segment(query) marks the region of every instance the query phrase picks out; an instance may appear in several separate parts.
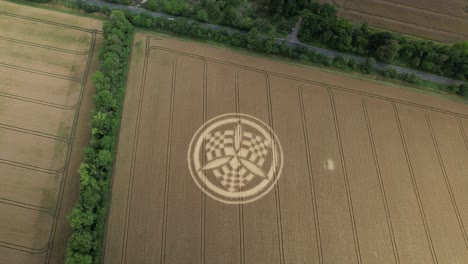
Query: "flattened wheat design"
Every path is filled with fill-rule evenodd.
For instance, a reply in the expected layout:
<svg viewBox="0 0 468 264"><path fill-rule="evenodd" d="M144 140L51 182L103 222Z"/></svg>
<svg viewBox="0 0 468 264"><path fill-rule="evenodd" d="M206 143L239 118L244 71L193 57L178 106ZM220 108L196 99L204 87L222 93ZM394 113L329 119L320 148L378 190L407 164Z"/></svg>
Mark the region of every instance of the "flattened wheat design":
<svg viewBox="0 0 468 264"><path fill-rule="evenodd" d="M265 180L269 180L262 168L266 158L272 145L262 136L256 135L252 133L243 131L242 125L238 123L234 130L217 131L206 136L205 145L207 164L199 170L211 171L225 188L230 192L237 192L255 177L259 177Z"/></svg>

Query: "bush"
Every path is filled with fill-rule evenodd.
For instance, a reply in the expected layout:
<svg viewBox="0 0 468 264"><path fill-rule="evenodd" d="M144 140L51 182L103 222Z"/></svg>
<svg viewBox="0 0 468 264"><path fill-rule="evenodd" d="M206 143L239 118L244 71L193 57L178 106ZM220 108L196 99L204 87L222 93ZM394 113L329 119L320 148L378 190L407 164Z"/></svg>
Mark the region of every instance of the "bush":
<svg viewBox="0 0 468 264"><path fill-rule="evenodd" d="M420 83L420 78L418 77L413 73L403 73L398 75L398 79L405 81L409 83L416 84Z"/></svg>
<svg viewBox="0 0 468 264"><path fill-rule="evenodd" d="M368 58L367 58L365 62L363 62L360 66L360 70L362 73L369 74L373 73L375 69L376 62L374 58L370 57Z"/></svg>
<svg viewBox="0 0 468 264"><path fill-rule="evenodd" d="M67 244L65 259L66 264L100 263L100 259L105 220L107 214L109 182L111 175L115 149L115 144L118 131L126 81L127 68L133 36L133 27L121 11L113 10L109 20L105 22L103 27L104 45L99 55L101 63L100 69L93 75L93 81L96 87L97 94L94 98L95 107L91 122L91 138L88 146L85 151L85 158L79 169L80 181L80 194L77 204L68 217L71 226L74 232Z"/></svg>
<svg viewBox="0 0 468 264"><path fill-rule="evenodd" d="M397 72L394 68L390 67L386 69L383 73L384 76L388 78L392 78L393 79L398 77L398 73Z"/></svg>
<svg viewBox="0 0 468 264"><path fill-rule="evenodd" d="M208 14L205 9L201 9L197 11L196 15L196 19L199 21L203 22L207 22L208 20Z"/></svg>
<svg viewBox="0 0 468 264"><path fill-rule="evenodd" d="M463 97L468 99L468 84L464 83L459 85L457 94L463 96Z"/></svg>

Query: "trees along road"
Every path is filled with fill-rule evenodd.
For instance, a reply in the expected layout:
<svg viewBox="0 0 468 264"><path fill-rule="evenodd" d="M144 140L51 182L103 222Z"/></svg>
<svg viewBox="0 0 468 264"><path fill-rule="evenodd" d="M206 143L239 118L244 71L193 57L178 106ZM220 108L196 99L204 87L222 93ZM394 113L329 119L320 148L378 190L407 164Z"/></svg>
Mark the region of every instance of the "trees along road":
<svg viewBox="0 0 468 264"><path fill-rule="evenodd" d="M297 38L301 23L301 18L299 20L291 32L286 39L280 38L275 39L279 43L285 43L292 48L297 47L303 47L308 49L325 55L328 57L333 58L339 56L347 58L351 58L360 63L364 62L366 58L356 56L347 54L302 43ZM399 73L405 73L409 74L413 73L421 79L447 85L452 84L461 84L463 81L453 79L406 68L377 62L375 68L378 70L384 70L390 68L394 68ZM127 9L136 13L148 13L154 17L167 18L176 18L173 16L156 12L149 11L139 7L140 6L129 6L106 2L99 0L87 0L86 2L95 4L99 6L107 6L111 8ZM206 23L199 23L204 27L219 31L224 30L231 34L236 32L245 33L245 32L232 28ZM195 21L188 19L186 20L190 23Z"/></svg>

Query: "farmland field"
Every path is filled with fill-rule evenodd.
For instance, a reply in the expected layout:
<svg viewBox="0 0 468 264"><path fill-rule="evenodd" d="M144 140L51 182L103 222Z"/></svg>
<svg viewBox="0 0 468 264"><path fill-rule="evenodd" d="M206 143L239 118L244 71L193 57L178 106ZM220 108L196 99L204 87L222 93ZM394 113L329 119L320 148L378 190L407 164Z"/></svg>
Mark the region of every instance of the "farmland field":
<svg viewBox="0 0 468 264"><path fill-rule="evenodd" d="M78 197L79 189L79 178L77 172L83 156L83 151L89 139L89 122L92 106L92 95L94 91L89 75L97 68L97 50L102 44L102 37L98 29L102 26L100 21L0 1L0 174L0 263L38 264L43 263L63 263L64 250L71 231L66 219Z"/></svg>
<svg viewBox="0 0 468 264"><path fill-rule="evenodd" d="M137 34L133 50L113 182L111 204L106 237L104 263L234 263L270 264L281 263L429 263L450 264L468 262L468 177L468 106L440 98L344 77L310 69L243 55L226 50L158 35ZM263 133L264 138L272 137L276 143L265 143L261 147L278 150L274 163L274 177L256 182L274 181L271 190L255 200L227 200L208 191L232 186L229 178L208 178L208 168L216 168L210 156L211 141L234 146L239 151L229 156L242 161L244 139L252 137L247 124L257 119L257 128L270 127L276 137ZM192 155L192 151L203 139L208 142L203 156ZM234 132L226 130L223 137L211 131L215 124L235 128ZM256 180L234 190L220 190L228 195L240 193ZM239 124L230 126L226 117L237 116ZM194 170L192 159L201 161L203 168ZM233 174L240 178L243 167ZM194 175L206 175L201 182ZM223 122L212 123L220 118Z"/></svg>
<svg viewBox="0 0 468 264"><path fill-rule="evenodd" d="M324 0L321 2L326 2L334 4L339 7L339 14L350 19L361 21L367 21L371 25L378 27L408 34L431 39L443 42L454 42L468 39L468 1L464 0L432 1L414 0L407 1L399 0Z"/></svg>

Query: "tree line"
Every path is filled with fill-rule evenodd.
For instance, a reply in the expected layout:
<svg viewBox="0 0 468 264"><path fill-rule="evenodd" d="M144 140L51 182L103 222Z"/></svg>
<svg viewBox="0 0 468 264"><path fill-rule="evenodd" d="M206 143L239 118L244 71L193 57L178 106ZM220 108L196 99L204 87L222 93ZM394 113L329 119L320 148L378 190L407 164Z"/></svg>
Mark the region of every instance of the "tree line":
<svg viewBox="0 0 468 264"><path fill-rule="evenodd" d="M164 18L154 17L147 13L134 13L126 9L122 11L130 22L135 26L152 30L174 33L199 39L217 42L266 54L270 54L288 58L299 62L303 64L321 66L332 67L344 71L355 72L359 72L363 74L379 74L383 77L389 79L396 79L411 84L421 84L421 79L414 74L400 74L391 68L385 71L375 71L376 60L372 57L368 57L363 63L359 63L353 59L341 56L331 58L303 47L294 47L288 46L286 42L278 43L272 33L266 34L254 26L246 34L238 32L231 34L226 31L220 31L208 28L199 23L189 21L183 18L177 18L171 21ZM69 1L69 7L78 8L87 12L100 12L106 15L110 14L110 9L105 6L100 7L83 1ZM455 93L464 96L468 99L468 90L465 83L458 86L451 85L440 88L449 93ZM364 24L362 28L368 28Z"/></svg>
<svg viewBox="0 0 468 264"><path fill-rule="evenodd" d="M303 42L320 42L325 44L329 47L341 51L353 53L364 56L371 56L382 62L389 63L396 61L403 63L419 70L463 80L468 80L468 42L462 42L451 46L447 45L437 44L431 41L414 40L387 32L373 32L368 28L367 24L357 25L353 25L349 20L337 17L335 6L328 4L314 3L308 5L307 9L303 12L303 21L301 29L298 36Z"/></svg>
<svg viewBox="0 0 468 264"><path fill-rule="evenodd" d="M132 45L133 35L133 27L127 20L122 12L115 10L110 14L110 18L103 24L104 45L99 54L100 68L93 76L93 80L97 93L94 99L95 108L92 113L91 126L91 138L89 144L84 153L84 160L79 169L80 181L80 194L77 204L68 217L69 223L74 231L67 244L65 259L65 264L93 264L100 263L101 250L108 205L109 181L111 176L117 136L119 129L122 104L125 91L128 62Z"/></svg>

